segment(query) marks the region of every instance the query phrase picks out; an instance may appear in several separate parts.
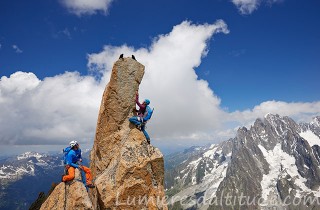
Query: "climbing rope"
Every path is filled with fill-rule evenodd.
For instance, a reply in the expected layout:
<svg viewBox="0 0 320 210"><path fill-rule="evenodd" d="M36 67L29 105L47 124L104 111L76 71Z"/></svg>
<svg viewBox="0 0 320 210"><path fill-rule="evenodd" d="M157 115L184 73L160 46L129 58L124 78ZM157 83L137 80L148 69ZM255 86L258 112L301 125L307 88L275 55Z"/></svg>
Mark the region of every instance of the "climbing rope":
<svg viewBox="0 0 320 210"><path fill-rule="evenodd" d="M64 206L64 210L66 210L66 206L67 194L67 188L66 183L64 183L65 185L65 193Z"/></svg>
<svg viewBox="0 0 320 210"><path fill-rule="evenodd" d="M67 187L65 182L64 181L65 189L64 195L65 193L64 198L64 210L66 210L66 206L67 194ZM67 175L68 172L65 165L64 167L64 175Z"/></svg>

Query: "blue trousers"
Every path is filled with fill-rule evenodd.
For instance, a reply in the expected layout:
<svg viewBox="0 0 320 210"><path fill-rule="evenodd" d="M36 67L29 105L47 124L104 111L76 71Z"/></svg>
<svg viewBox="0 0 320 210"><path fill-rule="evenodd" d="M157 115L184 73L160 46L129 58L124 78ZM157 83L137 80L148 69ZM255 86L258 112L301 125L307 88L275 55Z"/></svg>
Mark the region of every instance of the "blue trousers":
<svg viewBox="0 0 320 210"><path fill-rule="evenodd" d="M135 126L141 125L141 130L144 134L147 140L150 140L150 138L148 134L145 129L145 125L143 124L142 123L138 118L137 116L132 116L134 117L129 118L129 121L135 125L137 125Z"/></svg>

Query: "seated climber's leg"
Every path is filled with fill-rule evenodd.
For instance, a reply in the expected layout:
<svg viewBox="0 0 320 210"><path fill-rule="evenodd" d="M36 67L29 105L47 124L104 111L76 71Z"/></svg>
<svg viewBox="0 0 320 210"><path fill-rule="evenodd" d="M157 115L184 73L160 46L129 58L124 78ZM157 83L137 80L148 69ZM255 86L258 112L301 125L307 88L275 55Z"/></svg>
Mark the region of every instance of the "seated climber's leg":
<svg viewBox="0 0 320 210"><path fill-rule="evenodd" d="M129 117L129 121L135 125L137 126L141 124L141 121L138 119L141 117L134 116L130 118Z"/></svg>
<svg viewBox="0 0 320 210"><path fill-rule="evenodd" d="M73 167L69 167L68 170L68 175L63 176L62 179L63 182L70 181L74 179L75 177L75 168Z"/></svg>
<svg viewBox="0 0 320 210"><path fill-rule="evenodd" d="M145 129L145 125L141 126L141 129L145 136L148 143L150 144L150 138L148 134Z"/></svg>
<svg viewBox="0 0 320 210"><path fill-rule="evenodd" d="M82 166L84 173L85 171L86 177L86 185L89 186L93 185L92 181L92 177L90 168L86 167L87 166Z"/></svg>

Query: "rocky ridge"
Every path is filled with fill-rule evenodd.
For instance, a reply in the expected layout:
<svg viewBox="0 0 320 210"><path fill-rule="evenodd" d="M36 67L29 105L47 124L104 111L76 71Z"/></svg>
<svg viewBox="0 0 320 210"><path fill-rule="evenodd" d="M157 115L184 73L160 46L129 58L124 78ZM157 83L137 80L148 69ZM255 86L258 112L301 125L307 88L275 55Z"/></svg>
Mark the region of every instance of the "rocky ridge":
<svg viewBox="0 0 320 210"><path fill-rule="evenodd" d="M128 121L129 117L133 116L135 108L135 95L144 74L144 66L131 58L124 58L117 61L114 65L112 72L111 79L103 95L98 119L96 135L93 148L91 154L91 167L93 174L96 178L97 193L93 193L94 203L96 207L123 209L166 209L164 198L164 165L163 156L159 150L146 142L144 135Z"/></svg>
<svg viewBox="0 0 320 210"><path fill-rule="evenodd" d="M63 195L66 190L64 183L60 183L42 206L41 209L55 209L54 203L65 203L65 209L167 209L164 190L164 162L162 153L158 149L147 143L142 132L129 123L128 118L134 115L135 103L135 94L138 89L144 74L144 66L132 58L121 58L115 63L113 67L110 81L105 90L102 99L98 119L94 143L90 158L91 158L90 168L95 179L95 189L89 190L89 194L85 191L82 183L75 181L68 191L76 192L74 197L68 197L64 199Z"/></svg>
<svg viewBox="0 0 320 210"><path fill-rule="evenodd" d="M91 201L84 185L81 180L80 170L76 170L75 179L72 181L66 183L61 183L55 187L53 191L43 204L41 206L40 210L62 210L60 209L68 210L81 209L85 210L89 210L93 209L93 205Z"/></svg>
<svg viewBox="0 0 320 210"><path fill-rule="evenodd" d="M166 182L167 194L177 199L169 199L169 203L173 209L212 209L268 209L272 208L279 209L318 209L320 200L311 200L320 197L319 188L320 184L319 175L320 162L319 156L320 134L320 117L314 118L312 122L298 124L290 118L272 114L268 114L262 119L257 119L250 129L243 127L238 130L236 137L220 144L199 148L200 152L196 155L191 156L183 162L177 165L175 169L171 169L166 172Z"/></svg>

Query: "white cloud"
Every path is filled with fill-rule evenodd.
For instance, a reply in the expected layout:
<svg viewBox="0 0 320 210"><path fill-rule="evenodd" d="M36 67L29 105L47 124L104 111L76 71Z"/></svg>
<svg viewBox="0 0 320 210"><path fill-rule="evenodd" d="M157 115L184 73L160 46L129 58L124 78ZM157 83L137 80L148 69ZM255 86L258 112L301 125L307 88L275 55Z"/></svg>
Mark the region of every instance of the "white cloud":
<svg viewBox="0 0 320 210"><path fill-rule="evenodd" d="M6 76L1 77L0 83L1 93L0 91L2 97L3 94L3 96L7 94L7 92L9 97L11 92L17 94L15 95L20 95L27 91L28 90L35 88L40 82L33 73L25 73L20 71L11 75L10 78L4 77ZM3 99L5 98L0 98Z"/></svg>
<svg viewBox="0 0 320 210"><path fill-rule="evenodd" d="M271 5L277 3L281 3L285 1L286 0L266 0L267 4Z"/></svg>
<svg viewBox="0 0 320 210"><path fill-rule="evenodd" d="M17 53L19 53L17 54L24 52L16 45L12 45L12 47L15 51Z"/></svg>
<svg viewBox="0 0 320 210"><path fill-rule="evenodd" d="M84 15L90 15L95 14L98 12L102 12L105 14L107 13L111 3L114 0L89 0L91 1L85 0L60 0L61 2L70 12L75 14L79 16Z"/></svg>
<svg viewBox="0 0 320 210"><path fill-rule="evenodd" d="M96 82L92 77L88 76L83 77L75 72L69 72L53 77L49 77L41 81L32 73L16 72L9 77L1 76L0 85L0 107L2 111L0 113L0 144L57 144L65 143L68 139L76 138L83 142L92 141L94 133L98 109L104 85Z"/></svg>
<svg viewBox="0 0 320 210"><path fill-rule="evenodd" d="M234 50L230 52L230 55L234 57L239 57L245 54L246 53L246 49L241 49L239 50Z"/></svg>
<svg viewBox="0 0 320 210"><path fill-rule="evenodd" d="M196 25L186 21L174 27L170 33L161 35L154 39L150 47L135 49L127 45L117 46L105 46L101 52L88 54L88 67L92 73L97 73L101 76L101 80L95 80L94 75L82 76L75 72L69 72L40 80L32 73L17 72L8 77L3 76L0 81L0 144L64 144L71 139L76 139L83 143L89 143L93 141L97 117L103 91L110 77L110 72L114 63L122 52L126 56L135 55L138 61L145 65L145 74L140 87L141 100L148 97L151 101L151 106L155 108L154 115L147 128L153 142L158 145L183 146L199 145L219 140L225 140L234 136L236 127L250 124L257 118L269 113L276 113L293 117L297 119L309 120L311 116L320 115L320 102L306 103L289 103L278 101L266 101L249 110L228 112L221 107L219 98L209 86L207 81L199 79L194 69L200 65L203 57L208 53L208 42L214 34L219 32L228 33L227 25L222 21L211 24Z"/></svg>
<svg viewBox="0 0 320 210"><path fill-rule="evenodd" d="M52 37L56 39L64 39L66 38L70 40L72 39L72 30L69 30L69 28L65 27L67 28L62 29L64 30L60 30L56 32L54 32L52 33ZM75 29L73 30L74 32L75 30Z"/></svg>
<svg viewBox="0 0 320 210"><path fill-rule="evenodd" d="M214 33L222 32L229 33L226 24L222 21L218 21L214 24L195 25L188 22L184 22L174 27L172 31L168 34L158 36L149 49L142 48L136 50L127 46L106 46L102 52L88 55L88 65L92 71L100 70L103 76L99 82L92 76L82 76L74 72L69 72L53 77L48 77L41 81L32 73L17 72L9 77L2 77L0 81L0 107L1 111L0 122L1 144L40 144L61 143L70 138L82 139L94 137L97 116L103 90L108 80L113 63L118 59L119 54L123 53L128 56L135 54L137 59L146 66L146 72L141 87L141 98L149 97L155 110L153 119L150 123L150 133L157 138L171 137L178 138L185 136L195 137L200 135L204 135L214 127L219 126L218 117L224 112L219 108L220 100L209 87L207 81L198 80L194 68L200 65L201 59L207 52L207 43Z"/></svg>
<svg viewBox="0 0 320 210"><path fill-rule="evenodd" d="M229 114L229 120L240 122L243 124L247 124L253 122L256 118L263 117L269 113L275 113L284 116L289 116L293 118L298 121L310 121L311 117L320 115L320 101L312 102L293 102L289 103L281 101L267 101L255 106L252 110L238 111Z"/></svg>
<svg viewBox="0 0 320 210"><path fill-rule="evenodd" d="M222 21L218 21L214 24L195 25L185 21L179 25L175 26L169 34L158 36L149 48L134 49L124 45L119 47L109 46L105 46L103 51L99 53L89 55L89 68L103 72L105 72L103 80L108 80L113 61L122 53L126 56L130 56L134 54L138 61L144 64L146 69L144 78L140 86L141 100L145 97L149 98L155 110L153 119L150 123L150 130L154 137L159 138L187 138L194 139L194 136L198 136L203 133L205 134L210 131L215 127L219 126L219 120L223 112L220 108L220 100L209 87L208 82L204 80L200 80L197 76L194 69L200 65L202 57L206 55L207 51L207 42L214 34L219 32L228 33L227 25Z"/></svg>
<svg viewBox="0 0 320 210"><path fill-rule="evenodd" d="M240 13L245 15L250 14L254 11L257 10L261 3L265 3L269 5L271 5L275 3L283 2L285 0L232 0L232 2L238 9Z"/></svg>
<svg viewBox="0 0 320 210"><path fill-rule="evenodd" d="M69 39L73 38L72 37L70 32L68 28L65 28L65 29L59 32L57 32L65 36Z"/></svg>
<svg viewBox="0 0 320 210"><path fill-rule="evenodd" d="M239 10L241 14L250 14L255 10L257 9L259 5L261 0L232 0L233 4L235 4L238 9Z"/></svg>

